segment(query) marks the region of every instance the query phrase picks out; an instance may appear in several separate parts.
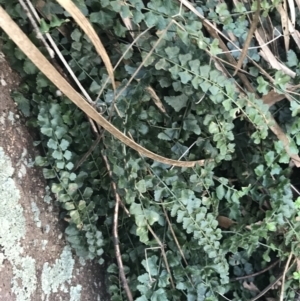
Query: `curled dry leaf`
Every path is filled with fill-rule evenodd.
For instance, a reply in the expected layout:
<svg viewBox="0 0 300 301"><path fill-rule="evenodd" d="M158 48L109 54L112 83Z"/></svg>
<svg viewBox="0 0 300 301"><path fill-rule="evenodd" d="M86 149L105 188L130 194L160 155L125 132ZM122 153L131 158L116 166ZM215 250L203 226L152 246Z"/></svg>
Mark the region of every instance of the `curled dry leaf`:
<svg viewBox="0 0 300 301"><path fill-rule="evenodd" d="M202 166L208 161L206 160L190 161L180 161L169 159L151 152L135 142L125 135L102 116L70 85L50 63L46 58L23 32L0 5L0 26L25 54L50 81L88 116L96 122L115 137L125 144L138 152L143 156L147 157L164 164L185 167L192 167L198 164ZM65 3L66 1L58 0Z"/></svg>
<svg viewBox="0 0 300 301"><path fill-rule="evenodd" d="M264 41L263 37L264 35L261 28L255 31L255 36L258 42L261 47L261 51L259 53L271 66L273 68L277 70L281 70L282 71L286 74L293 78L296 76L296 73L291 70L287 67L279 62L275 57L271 50L270 49L266 44L267 41Z"/></svg>
<svg viewBox="0 0 300 301"><path fill-rule="evenodd" d="M230 228L232 225L236 223L237 222L235 222L229 218L224 216L218 216L217 219L219 226L226 229Z"/></svg>
<svg viewBox="0 0 300 301"><path fill-rule="evenodd" d="M85 17L82 13L77 7L71 0L57 0L57 1L65 10L69 12L76 22L86 34L89 38L95 47L97 51L104 63L106 67L107 71L112 83L114 90L116 89L113 68L108 55L101 41L90 23Z"/></svg>
<svg viewBox="0 0 300 301"><path fill-rule="evenodd" d="M148 86L146 89L146 90L150 95L153 101L157 107L161 112L165 114L166 113L165 106L164 108L163 104L158 96L154 90L151 86Z"/></svg>
<svg viewBox="0 0 300 301"><path fill-rule="evenodd" d="M286 0L284 0L283 3L281 3L276 7L281 17L281 20L284 37L285 49L287 53L289 49L289 40L290 42L289 33L289 29L288 20L289 20L287 11L286 6Z"/></svg>
<svg viewBox="0 0 300 301"><path fill-rule="evenodd" d="M243 287L248 290L252 292L259 293L260 291L257 287L253 282L247 283L249 282L245 281L243 283Z"/></svg>

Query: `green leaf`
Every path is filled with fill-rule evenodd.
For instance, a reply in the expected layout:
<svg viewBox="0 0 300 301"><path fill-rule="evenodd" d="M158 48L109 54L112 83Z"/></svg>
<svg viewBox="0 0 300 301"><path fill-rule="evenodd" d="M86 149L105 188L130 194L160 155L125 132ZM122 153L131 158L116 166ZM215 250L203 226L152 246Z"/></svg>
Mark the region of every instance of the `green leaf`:
<svg viewBox="0 0 300 301"><path fill-rule="evenodd" d="M110 2L110 0L100 0L101 6L103 7L105 7L109 6Z"/></svg>
<svg viewBox="0 0 300 301"><path fill-rule="evenodd" d="M26 98L20 93L16 91L15 90L12 94L12 97L16 103L17 103L18 107L22 113L25 117L29 117L30 115L30 101Z"/></svg>
<svg viewBox="0 0 300 301"><path fill-rule="evenodd" d="M110 1L110 4L112 8L115 12L120 12L122 4L122 2L120 1Z"/></svg>
<svg viewBox="0 0 300 301"><path fill-rule="evenodd" d="M297 56L293 50L289 49L287 53L287 66L289 67L293 67L297 66L298 62L298 60Z"/></svg>
<svg viewBox="0 0 300 301"><path fill-rule="evenodd" d="M300 104L296 101L292 100L291 102L290 100L290 108L292 112L292 117L294 117L298 115L299 115L300 111Z"/></svg>
<svg viewBox="0 0 300 301"><path fill-rule="evenodd" d="M230 111L232 107L232 103L231 99L227 99L223 101L222 104L224 107L226 111Z"/></svg>
<svg viewBox="0 0 300 301"><path fill-rule="evenodd" d="M185 216L185 211L179 210L177 212L177 220L176 218L177 223L182 223L183 222L184 214Z"/></svg>
<svg viewBox="0 0 300 301"><path fill-rule="evenodd" d="M210 70L211 70L209 65L202 65L200 68L200 75L204 77L205 78L209 78L209 76Z"/></svg>
<svg viewBox="0 0 300 301"><path fill-rule="evenodd" d="M267 166L272 166L274 163L275 159L275 155L274 151L270 151L266 153L264 157L267 163Z"/></svg>
<svg viewBox="0 0 300 301"><path fill-rule="evenodd" d="M264 172L264 166L261 164L257 166L254 171L255 171L256 175L260 177L261 176L263 176Z"/></svg>
<svg viewBox="0 0 300 301"><path fill-rule="evenodd" d="M178 57L180 51L179 47L175 46L173 47L168 47L165 49L166 55L167 53L168 58L172 60Z"/></svg>
<svg viewBox="0 0 300 301"><path fill-rule="evenodd" d="M158 22L158 15L155 14L151 11L144 14L144 22L146 23L147 27L151 27L155 26Z"/></svg>
<svg viewBox="0 0 300 301"><path fill-rule="evenodd" d="M279 86L280 88L284 90L285 89L287 84L289 83L290 79L290 77L282 72L281 70L280 70L275 73L275 77L274 84Z"/></svg>
<svg viewBox="0 0 300 301"><path fill-rule="evenodd" d="M173 107L176 112L179 112L182 108L186 107L188 99L188 97L186 95L182 94L178 96L165 96L164 99L169 105Z"/></svg>
<svg viewBox="0 0 300 301"><path fill-rule="evenodd" d="M121 7L121 11L120 13L122 18L127 18L131 16L131 13L128 5L122 5Z"/></svg>
<svg viewBox="0 0 300 301"><path fill-rule="evenodd" d="M62 139L60 145L60 147L63 151L67 149L70 143L66 139Z"/></svg>
<svg viewBox="0 0 300 301"><path fill-rule="evenodd" d="M66 167L68 170L72 170L74 166L75 165L71 162L70 161L67 165L66 163Z"/></svg>
<svg viewBox="0 0 300 301"><path fill-rule="evenodd" d="M222 48L221 50L218 46L219 46L219 41L218 39L214 39L212 43L210 45L210 51L213 56L216 56L222 52Z"/></svg>
<svg viewBox="0 0 300 301"><path fill-rule="evenodd" d="M166 133L162 132L163 133L159 133L157 137L162 140L169 141L173 139L168 135Z"/></svg>
<svg viewBox="0 0 300 301"><path fill-rule="evenodd" d="M56 141L51 138L52 139L49 139L47 144L48 148L50 148L56 150L58 146L58 145L57 141Z"/></svg>
<svg viewBox="0 0 300 301"><path fill-rule="evenodd" d="M193 114L189 114L184 121L183 125L183 129L185 130L192 131L197 135L200 135L201 131L197 121L194 115Z"/></svg>
<svg viewBox="0 0 300 301"><path fill-rule="evenodd" d="M62 207L67 210L69 210L67 211L75 209L75 204L74 206L73 202L65 202Z"/></svg>
<svg viewBox="0 0 300 301"><path fill-rule="evenodd" d="M98 12L92 12L89 16L91 23L96 23L102 26L104 27L102 28L107 28L111 27L114 23L113 21L115 16L116 16L115 12L104 11L102 10Z"/></svg>
<svg viewBox="0 0 300 301"><path fill-rule="evenodd" d="M138 227L136 230L136 234L140 237L140 241L145 244L147 244L149 240L148 236L148 232L146 227Z"/></svg>
<svg viewBox="0 0 300 301"><path fill-rule="evenodd" d="M63 203L64 203L71 200L71 199L70 195L61 193L59 193L58 198L58 200Z"/></svg>
<svg viewBox="0 0 300 301"><path fill-rule="evenodd" d="M126 37L127 29L127 28L123 26L119 20L117 19L115 22L115 26L113 28L116 35L116 36L121 37Z"/></svg>
<svg viewBox="0 0 300 301"><path fill-rule="evenodd" d="M193 60L188 62L190 63L188 63L192 72L195 72L193 73L198 74L200 65L200 61L197 59Z"/></svg>
<svg viewBox="0 0 300 301"><path fill-rule="evenodd" d="M145 193L147 191L146 186L145 180L140 180L140 181L136 183L136 187L140 193Z"/></svg>
<svg viewBox="0 0 300 301"><path fill-rule="evenodd" d="M70 173L69 179L72 181L74 181L76 178L76 174L74 173Z"/></svg>
<svg viewBox="0 0 300 301"><path fill-rule="evenodd" d="M54 28L59 27L63 24L70 21L68 20L70 19L62 19L58 18L55 14L53 15L52 16L50 23L51 28Z"/></svg>
<svg viewBox="0 0 300 301"><path fill-rule="evenodd" d="M216 189L216 194L219 200L222 200L224 198L225 194L225 190L223 185L219 185Z"/></svg>
<svg viewBox="0 0 300 301"><path fill-rule="evenodd" d="M267 224L267 229L270 231L275 232L277 228L276 225L276 223L274 222L267 222L266 226Z"/></svg>
<svg viewBox="0 0 300 301"><path fill-rule="evenodd" d="M77 210L73 210L69 212L71 219L74 224L79 225L81 222L80 215L78 211Z"/></svg>
<svg viewBox="0 0 300 301"><path fill-rule="evenodd" d="M168 70L170 67L170 63L165 60L167 59L162 58L155 64L155 68L158 70Z"/></svg>
<svg viewBox="0 0 300 301"><path fill-rule="evenodd" d="M93 192L93 189L90 187L86 187L84 191L82 196L83 198L88 199L92 196Z"/></svg>
<svg viewBox="0 0 300 301"><path fill-rule="evenodd" d="M101 88L101 86L95 81L93 81L89 89L92 93L97 94L98 94Z"/></svg>
<svg viewBox="0 0 300 301"><path fill-rule="evenodd" d="M190 45L190 41L188 32L183 30L182 30L177 26L176 30L177 32L178 37L181 39L184 44L189 45Z"/></svg>
<svg viewBox="0 0 300 301"><path fill-rule="evenodd" d="M192 59L192 55L189 53L185 54L179 54L179 60L182 66L186 66L187 63ZM190 63L189 65L191 66Z"/></svg>
<svg viewBox="0 0 300 301"><path fill-rule="evenodd" d="M63 161L56 161L56 167L59 169L64 169L65 165L65 162Z"/></svg>
<svg viewBox="0 0 300 301"><path fill-rule="evenodd" d="M86 207L86 201L82 200L80 200L78 204L78 210L84 210Z"/></svg>
<svg viewBox="0 0 300 301"><path fill-rule="evenodd" d="M174 66L169 69L169 71L171 74L173 79L177 79L178 78L179 68L179 67L176 63Z"/></svg>
<svg viewBox="0 0 300 301"><path fill-rule="evenodd" d="M120 49L123 55L124 55L124 59L127 59L131 58L133 54L133 50L131 46L129 45L121 44L120 47ZM126 55L125 53L126 50Z"/></svg>
<svg viewBox="0 0 300 301"><path fill-rule="evenodd" d="M213 96L214 95L221 94L221 92L219 88L220 87L215 86L217 85L213 85L209 87L209 90ZM201 87L202 89L202 86Z"/></svg>
<svg viewBox="0 0 300 301"><path fill-rule="evenodd" d="M71 37L74 41L79 42L82 35L81 31L77 28L76 28L72 31L71 36Z"/></svg>
<svg viewBox="0 0 300 301"><path fill-rule="evenodd" d="M134 10L132 13L133 14L133 18L132 19L135 24L139 24L145 17L144 14L139 11Z"/></svg>
<svg viewBox="0 0 300 301"><path fill-rule="evenodd" d="M206 38L202 36L202 37L199 38L197 42L198 42L198 47L201 49L205 50L207 49L209 44L210 44L210 42L209 38Z"/></svg>
<svg viewBox="0 0 300 301"><path fill-rule="evenodd" d="M58 126L57 125L55 132L56 137L59 139L60 139L68 132L66 127Z"/></svg>
<svg viewBox="0 0 300 301"><path fill-rule="evenodd" d="M35 164L38 166L45 166L49 165L48 161L46 157L38 156L35 158Z"/></svg>
<svg viewBox="0 0 300 301"><path fill-rule="evenodd" d="M27 60L24 63L23 68L26 73L30 75L31 74L36 74L38 69L37 68L31 61Z"/></svg>
<svg viewBox="0 0 300 301"><path fill-rule="evenodd" d="M159 290L154 291L151 297L151 301L163 301L167 300L167 296L166 291L162 288L157 289Z"/></svg>
<svg viewBox="0 0 300 301"><path fill-rule="evenodd" d="M50 29L50 25L47 24L44 18L41 18L40 23L40 31L43 33L48 33Z"/></svg>
<svg viewBox="0 0 300 301"><path fill-rule="evenodd" d="M208 129L211 134L214 134L219 133L219 128L217 124L218 123L212 122L210 122L209 127Z"/></svg>
<svg viewBox="0 0 300 301"><path fill-rule="evenodd" d="M157 276L158 274L158 266L157 262L158 258L156 255L152 255L152 256L147 258L142 261L142 264L147 272L152 276Z"/></svg>
<svg viewBox="0 0 300 301"><path fill-rule="evenodd" d="M45 168L43 168L43 175L45 179L51 179L56 178L56 174L55 174L54 170Z"/></svg>
<svg viewBox="0 0 300 301"><path fill-rule="evenodd" d="M261 94L265 95L267 94L269 90L268 87L269 87L268 82L265 81L262 76L259 76L257 79L257 81L259 85L257 88L258 92L263 93Z"/></svg>
<svg viewBox="0 0 300 301"><path fill-rule="evenodd" d="M70 160L72 157L72 153L68 150L67 149L64 153L64 155L63 155L66 160Z"/></svg>
<svg viewBox="0 0 300 301"><path fill-rule="evenodd" d="M180 77L181 81L183 84L187 84L190 80L191 82L192 76L188 71L182 71L184 72L180 72L178 73Z"/></svg>
<svg viewBox="0 0 300 301"><path fill-rule="evenodd" d="M197 89L198 89L198 88L201 84L202 82L203 84L203 79L197 76L193 77L193 78L191 82L194 88Z"/></svg>
<svg viewBox="0 0 300 301"><path fill-rule="evenodd" d="M203 81L200 85L201 88L204 93L206 93L211 86L211 83L208 81Z"/></svg>
<svg viewBox="0 0 300 301"><path fill-rule="evenodd" d="M82 47L82 43L80 42L76 42L76 41L72 43L71 47L77 51L80 52Z"/></svg>
<svg viewBox="0 0 300 301"><path fill-rule="evenodd" d="M36 78L37 87L40 88L45 88L50 86L51 85L48 79L47 79L45 75L40 72L39 72Z"/></svg>
<svg viewBox="0 0 300 301"><path fill-rule="evenodd" d="M59 150L54 150L52 154L52 156L54 159L61 160L63 159L63 153Z"/></svg>
<svg viewBox="0 0 300 301"><path fill-rule="evenodd" d="M159 221L160 217L158 213L156 211L152 210L150 210L146 209L145 211L144 209L146 219L147 219L149 224L152 225L156 222Z"/></svg>

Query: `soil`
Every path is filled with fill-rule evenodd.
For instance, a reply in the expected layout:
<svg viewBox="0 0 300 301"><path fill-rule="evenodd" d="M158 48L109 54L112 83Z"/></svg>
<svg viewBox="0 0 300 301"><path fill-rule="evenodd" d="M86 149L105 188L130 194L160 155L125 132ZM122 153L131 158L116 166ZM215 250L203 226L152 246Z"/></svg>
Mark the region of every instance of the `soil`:
<svg viewBox="0 0 300 301"><path fill-rule="evenodd" d="M52 200L49 204L44 200L47 185L39 168L33 166L34 158L38 155L38 151L33 145L33 135L25 125L25 120L18 111L16 106L10 95L13 89L17 88L19 81L18 76L12 71L1 52L0 53L0 146L11 160L14 171L12 178L20 193L19 202L23 209L23 214L26 221L26 235L20 242L24 250L21 256L28 256L35 259L37 283L36 289L30 300L35 301L48 300L53 301L66 300L99 301L111 300L106 293L104 277L105 268L94 262L80 262L76 256L72 255L75 262L71 279L59 287L58 291L47 294L43 291L42 282L42 273L45 262L51 267L57 262L67 244L63 235L66 224L58 219L59 213ZM23 300L21 296L16 296L12 289L13 269L12 264L1 250L2 246L0 246L0 301ZM70 287L81 285L81 297L77 299L70 295ZM1 263L1 256L5 259Z"/></svg>

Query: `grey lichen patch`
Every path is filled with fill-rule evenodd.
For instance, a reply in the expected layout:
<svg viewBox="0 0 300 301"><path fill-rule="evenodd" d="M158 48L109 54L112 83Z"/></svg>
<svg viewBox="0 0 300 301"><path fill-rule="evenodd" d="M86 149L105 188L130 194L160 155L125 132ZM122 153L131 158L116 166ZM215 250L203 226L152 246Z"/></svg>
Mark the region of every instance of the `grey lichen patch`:
<svg viewBox="0 0 300 301"><path fill-rule="evenodd" d="M81 295L81 289L82 289L81 285L78 285L74 287L72 286L70 290L70 301L80 301Z"/></svg>
<svg viewBox="0 0 300 301"><path fill-rule="evenodd" d="M44 202L46 202L47 204L51 204L50 203L52 199L50 195L45 195L44 198Z"/></svg>
<svg viewBox="0 0 300 301"><path fill-rule="evenodd" d="M81 266L85 266L86 265L86 261L83 257L79 257L79 262Z"/></svg>
<svg viewBox="0 0 300 301"><path fill-rule="evenodd" d="M2 269L4 265L3 264L5 257L4 258L4 253L0 252L0 272L1 270Z"/></svg>
<svg viewBox="0 0 300 301"><path fill-rule="evenodd" d="M22 164L19 169L18 176L20 178L21 178L26 175L26 167Z"/></svg>
<svg viewBox="0 0 300 301"><path fill-rule="evenodd" d="M10 111L8 114L7 120L8 118L9 122L10 120L13 125L15 121L14 114L14 113Z"/></svg>
<svg viewBox="0 0 300 301"><path fill-rule="evenodd" d="M44 233L48 234L50 230L50 225L48 224L46 225L45 225L44 229Z"/></svg>
<svg viewBox="0 0 300 301"><path fill-rule="evenodd" d="M15 289L14 292L17 298L16 300L32 300L30 296L36 289L36 276L35 259L32 258L28 256L27 255L24 259L20 257L14 260L13 268L13 272L14 276L12 280L12 285ZM32 288L31 289L30 295L28 293L28 288ZM22 286L19 286L20 279L22 282Z"/></svg>
<svg viewBox="0 0 300 301"><path fill-rule="evenodd" d="M16 165L18 168L18 177L21 178L26 175L27 169L26 171L26 167L31 168L34 166L34 162L28 155L27 149L23 148L23 151L19 160L16 164Z"/></svg>
<svg viewBox="0 0 300 301"><path fill-rule="evenodd" d="M32 257L22 255L23 249L20 244L20 240L25 237L26 229L25 219L23 215L23 209L19 203L20 193L11 177L14 171L10 159L5 154L3 148L0 147L0 244L3 249L4 259L7 259L11 263L13 270L13 277L11 281L12 285L12 291L16 297L16 301L31 301L31 295L35 292L37 283L35 265L35 261Z"/></svg>
<svg viewBox="0 0 300 301"><path fill-rule="evenodd" d="M0 122L2 125L3 127L5 124L5 118L6 116L4 112L0 117Z"/></svg>
<svg viewBox="0 0 300 301"><path fill-rule="evenodd" d="M39 218L40 212L39 208L38 207L35 202L31 202L31 209L34 215L34 220L36 224L36 226L40 228L41 226L41 222Z"/></svg>
<svg viewBox="0 0 300 301"><path fill-rule="evenodd" d="M42 242L42 250L45 250L47 243L48 245L48 240L42 240L41 244Z"/></svg>
<svg viewBox="0 0 300 301"><path fill-rule="evenodd" d="M50 194L51 193L50 188L51 187L47 186L45 188L45 192L44 201L48 204L50 204L52 200L52 198Z"/></svg>
<svg viewBox="0 0 300 301"><path fill-rule="evenodd" d="M71 282L72 275L74 264L74 260L72 256L71 249L68 245L63 250L63 251L59 259L56 260L54 266L50 267L48 262L44 263L42 274L42 288L45 295L45 300L51 300L50 296L52 292L53 293L58 292L58 290L64 290L66 284Z"/></svg>

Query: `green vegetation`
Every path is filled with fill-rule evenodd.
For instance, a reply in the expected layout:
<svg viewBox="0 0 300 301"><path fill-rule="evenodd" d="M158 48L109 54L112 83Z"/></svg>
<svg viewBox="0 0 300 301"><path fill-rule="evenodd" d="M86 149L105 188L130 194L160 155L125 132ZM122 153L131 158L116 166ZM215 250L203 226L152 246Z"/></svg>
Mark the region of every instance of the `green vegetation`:
<svg viewBox="0 0 300 301"><path fill-rule="evenodd" d="M66 230L67 239L77 255L87 259L106 260L109 264L107 271L111 301L126 300L116 260L113 232L117 193L121 201L118 216L118 238L124 272L134 300L142 301L151 300L251 300L280 276L285 280L283 300L293 300L299 287L299 272L295 263L299 255L299 199L293 195L291 179L297 179L296 171L292 172L291 162L297 165L300 131L298 94L292 91L300 76L299 48L293 39L287 52L282 37L270 43L283 67L279 70L273 69L260 55L261 48L257 47L253 38L243 65L244 71L233 77L234 69L221 43L233 51L228 55L238 60L240 53L234 46L243 47L249 28L249 12L258 9L255 1L251 7L240 3L232 7L214 0L189 2L197 11L192 11L178 1L142 0L113 1L101 0L74 1L96 30L114 66L121 60L114 72L120 95L116 100L105 66L90 41L68 14L56 2L47 0L39 10L44 17L41 26L43 32L49 32L80 82L88 91L102 115L137 143L157 154L177 160L206 160L204 165L191 168L172 167L147 159L106 133L96 136L87 117L67 98L58 94L56 89L46 78L6 36L2 35L3 51L13 67L19 71L23 80L19 90L12 94L30 125L41 131L38 143L45 153L36 158L36 164L42 168L56 201L61 207L61 217L70 222ZM18 2L0 0L6 10L46 56L46 48L36 37L29 21ZM273 22L272 29L281 31L280 11L275 7L280 2L263 0L261 4L261 27ZM196 12L211 21L230 40L218 39L209 31ZM284 100L276 103L270 108L267 101L273 89L279 94L285 93ZM237 277L254 274L270 266L279 259L281 263L254 277L233 281ZM270 297L279 298L281 288L264 293ZM126 17L130 19L131 31L126 26ZM282 135L278 135L278 123L283 130ZM112 181L116 186L116 192L112 187ZM251 92L247 83L254 88ZM133 74L135 78L128 84Z"/></svg>

